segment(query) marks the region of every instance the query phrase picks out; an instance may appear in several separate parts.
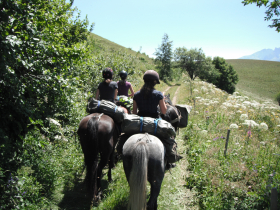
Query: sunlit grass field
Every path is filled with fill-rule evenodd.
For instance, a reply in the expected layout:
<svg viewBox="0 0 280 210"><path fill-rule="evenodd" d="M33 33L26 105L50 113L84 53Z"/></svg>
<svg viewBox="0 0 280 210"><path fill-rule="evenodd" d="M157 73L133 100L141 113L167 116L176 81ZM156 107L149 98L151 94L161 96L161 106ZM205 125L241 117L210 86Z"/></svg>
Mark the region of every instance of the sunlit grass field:
<svg viewBox="0 0 280 210"><path fill-rule="evenodd" d="M272 61L255 60L237 59L229 59L225 61L232 65L236 71L239 77L239 81L236 86L238 91L245 91L247 95L261 99L265 98L274 100L275 96L280 90L280 62Z"/></svg>
<svg viewBox="0 0 280 210"><path fill-rule="evenodd" d="M187 150L189 165L190 177L187 178L187 187L198 192L199 203L200 209L269 209L270 204L271 188L280 189L280 111L279 106L264 100L260 103L247 96L237 92L232 95L225 93L211 84L200 81L195 81L193 87L193 94L187 103L193 104L192 99L196 99L196 104L189 118L189 124L185 132L185 143ZM228 131L229 135L228 147L225 154L225 144Z"/></svg>

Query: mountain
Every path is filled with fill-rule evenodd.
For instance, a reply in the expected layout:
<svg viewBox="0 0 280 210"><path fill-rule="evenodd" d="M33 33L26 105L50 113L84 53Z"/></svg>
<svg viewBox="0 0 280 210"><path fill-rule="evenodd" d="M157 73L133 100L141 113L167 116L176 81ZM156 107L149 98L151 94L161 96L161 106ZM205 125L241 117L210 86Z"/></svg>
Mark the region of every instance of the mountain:
<svg viewBox="0 0 280 210"><path fill-rule="evenodd" d="M270 49L264 49L253 54L252 55L244 56L238 59L252 59L259 60L276 61L280 61L280 48L275 48L274 50Z"/></svg>

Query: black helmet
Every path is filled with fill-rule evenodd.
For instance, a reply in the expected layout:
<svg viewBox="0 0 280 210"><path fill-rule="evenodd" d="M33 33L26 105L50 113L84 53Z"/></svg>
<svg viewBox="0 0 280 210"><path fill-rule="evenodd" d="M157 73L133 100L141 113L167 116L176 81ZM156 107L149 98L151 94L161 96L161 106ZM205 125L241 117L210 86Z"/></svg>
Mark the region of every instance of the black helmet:
<svg viewBox="0 0 280 210"><path fill-rule="evenodd" d="M119 73L119 75L123 81L124 80L126 79L128 74L127 73L127 72L123 70Z"/></svg>
<svg viewBox="0 0 280 210"><path fill-rule="evenodd" d="M158 85L159 83L160 85L159 79L159 75L156 71L152 70L147 70L144 74L143 79L145 80L143 81L148 80L156 80Z"/></svg>
<svg viewBox="0 0 280 210"><path fill-rule="evenodd" d="M107 67L108 68L105 68L102 72L102 74L103 78L108 79L112 79L113 74L113 70L112 69Z"/></svg>

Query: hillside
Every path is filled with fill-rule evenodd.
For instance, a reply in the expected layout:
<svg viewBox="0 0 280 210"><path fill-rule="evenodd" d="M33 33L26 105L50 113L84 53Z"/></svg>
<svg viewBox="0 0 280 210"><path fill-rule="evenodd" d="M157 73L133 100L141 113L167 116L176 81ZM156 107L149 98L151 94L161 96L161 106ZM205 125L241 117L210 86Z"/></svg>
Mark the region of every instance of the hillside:
<svg viewBox="0 0 280 210"><path fill-rule="evenodd" d="M274 99L276 94L280 91L280 62L269 61L255 60L231 59L226 60L226 62L232 65L236 71L239 77L239 81L237 84L237 91L244 91L248 95L252 97L257 98L260 100L265 99Z"/></svg>

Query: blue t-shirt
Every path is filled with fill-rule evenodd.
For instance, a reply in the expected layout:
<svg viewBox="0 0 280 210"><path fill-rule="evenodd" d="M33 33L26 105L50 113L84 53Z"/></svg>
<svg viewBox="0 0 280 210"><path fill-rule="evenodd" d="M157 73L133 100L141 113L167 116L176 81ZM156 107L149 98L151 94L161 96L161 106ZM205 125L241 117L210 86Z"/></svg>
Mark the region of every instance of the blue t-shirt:
<svg viewBox="0 0 280 210"><path fill-rule="evenodd" d="M99 90L100 100L107 100L113 102L114 102L115 90L118 89L118 86L116 82L115 81L111 81L108 85L106 82L101 82L98 87Z"/></svg>
<svg viewBox="0 0 280 210"><path fill-rule="evenodd" d="M142 115L148 116L148 117L151 116L157 117L158 116L157 109L158 104L159 106L159 101L163 99L164 98L162 93L160 91L154 90L153 90L150 96L146 98L144 98L144 95L139 91L137 91L134 95L133 100L136 101L139 112L137 113L142 116Z"/></svg>

